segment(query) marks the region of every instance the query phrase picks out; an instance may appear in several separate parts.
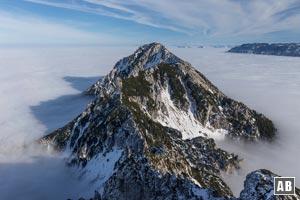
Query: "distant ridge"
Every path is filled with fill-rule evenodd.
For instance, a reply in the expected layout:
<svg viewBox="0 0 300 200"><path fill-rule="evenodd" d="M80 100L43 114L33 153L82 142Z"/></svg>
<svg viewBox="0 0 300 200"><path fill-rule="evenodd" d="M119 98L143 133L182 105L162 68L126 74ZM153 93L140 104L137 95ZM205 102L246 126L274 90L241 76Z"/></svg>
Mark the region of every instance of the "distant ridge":
<svg viewBox="0 0 300 200"><path fill-rule="evenodd" d="M276 43L272 44L264 43L254 43L250 44L243 44L239 46L235 47L234 47L227 52L236 53L240 53L257 54L268 55L285 56L300 57L300 43Z"/></svg>

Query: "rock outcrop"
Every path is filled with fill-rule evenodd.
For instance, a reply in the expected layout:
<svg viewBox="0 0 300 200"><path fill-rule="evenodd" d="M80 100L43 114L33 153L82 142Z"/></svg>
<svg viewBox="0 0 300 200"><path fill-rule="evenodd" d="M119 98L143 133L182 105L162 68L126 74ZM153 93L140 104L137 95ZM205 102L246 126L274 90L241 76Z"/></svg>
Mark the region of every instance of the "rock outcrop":
<svg viewBox="0 0 300 200"><path fill-rule="evenodd" d="M251 174L248 174L244 183L244 188L241 193L240 195L240 199L245 200L291 200L300 199L300 191L297 187L295 190L295 195L283 195L275 196L274 193L274 177L278 177L279 176L275 174L270 171L265 169L261 169L250 173Z"/></svg>

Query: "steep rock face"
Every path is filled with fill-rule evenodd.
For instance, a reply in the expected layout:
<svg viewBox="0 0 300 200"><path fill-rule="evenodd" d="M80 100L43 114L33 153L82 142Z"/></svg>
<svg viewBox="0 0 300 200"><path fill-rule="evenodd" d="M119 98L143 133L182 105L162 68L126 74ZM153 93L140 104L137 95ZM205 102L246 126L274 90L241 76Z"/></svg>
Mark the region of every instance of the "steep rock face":
<svg viewBox="0 0 300 200"><path fill-rule="evenodd" d="M270 138L274 137L275 129L271 121L264 116L255 112L243 104L235 101L227 97L204 76L196 70L188 63L180 59L169 51L162 45L158 43L153 43L141 47L131 56L121 59L115 66L111 72L86 91L87 93L99 96L109 96L120 93L120 85L124 83L123 91L125 101L129 94L131 101L140 101L140 105L144 107L142 110L150 114L158 121L164 125L169 126L183 132L183 139L187 138L208 135L214 138L221 138L226 135L232 137L255 140L261 138Z"/></svg>
<svg viewBox="0 0 300 200"><path fill-rule="evenodd" d="M221 178L220 172L239 168L239 160L238 156L217 148L212 138L220 138L226 136L238 138L256 140L262 138L270 138L274 136L275 128L270 120L250 109L243 104L228 98L188 63L180 59L171 53L163 46L157 43L153 43L139 48L134 54L119 61L111 72L86 91L95 95L95 99L91 102L83 113L64 127L42 138L40 142L46 146L63 152L67 157L67 164L77 168L82 177L87 177L96 186L102 199L229 199L233 198L232 192Z"/></svg>
<svg viewBox="0 0 300 200"><path fill-rule="evenodd" d="M130 196L134 199L149 199L160 194L161 199L181 196L187 199L199 198L214 199L218 197L232 197L232 192L220 177L220 170L227 171L233 168L238 168L239 160L237 156L216 148L214 141L208 138L200 137L187 140L183 140L180 132L174 129L163 126L132 106L123 106L117 96L112 99L100 98L91 103L86 111L75 120L61 129L43 138L40 142L52 146L69 154L67 161L70 166L77 166L84 175L89 177L98 185L104 199L126 199ZM174 194L175 187L183 187ZM113 170L106 170L107 166L111 166ZM127 189L119 190L124 186Z"/></svg>
<svg viewBox="0 0 300 200"><path fill-rule="evenodd" d="M233 48L228 51L228 52L237 53L243 53L258 54L271 55L284 56L288 56L299 57L300 55L300 44L298 43L285 43L279 44L258 43L255 43L251 44L244 44Z"/></svg>
<svg viewBox="0 0 300 200"><path fill-rule="evenodd" d="M208 136L212 138L223 138L226 136L254 140L261 138L269 139L274 137L275 129L271 121L255 111L250 109L246 106L227 97L207 80L202 74L194 69L187 63L176 63L172 64L162 64L145 71L141 71L138 75L127 78L122 81L122 93L123 102L129 104L135 104L140 107L141 111L152 117L151 118L165 126L169 126L182 132L184 139L200 136Z"/></svg>
<svg viewBox="0 0 300 200"><path fill-rule="evenodd" d="M269 171L269 170L262 169L249 173L251 174L248 174L244 183L244 188L241 193L240 195L240 199L243 200L255 200L253 199L260 200L291 200L300 199L300 191L297 187L294 194L296 195L285 195L275 196L274 193L274 177L278 177L279 176L275 174Z"/></svg>

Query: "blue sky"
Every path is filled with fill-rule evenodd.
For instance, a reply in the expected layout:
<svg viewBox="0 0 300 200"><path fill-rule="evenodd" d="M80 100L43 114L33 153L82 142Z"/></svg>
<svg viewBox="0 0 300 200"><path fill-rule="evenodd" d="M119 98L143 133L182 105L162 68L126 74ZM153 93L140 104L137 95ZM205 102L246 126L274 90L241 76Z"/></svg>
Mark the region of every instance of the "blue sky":
<svg viewBox="0 0 300 200"><path fill-rule="evenodd" d="M190 0L186 1L180 0L0 0L0 44L5 45L55 45L59 44L88 45L92 44L113 45L136 45L156 41L176 45L237 44L249 42L300 42L300 0Z"/></svg>

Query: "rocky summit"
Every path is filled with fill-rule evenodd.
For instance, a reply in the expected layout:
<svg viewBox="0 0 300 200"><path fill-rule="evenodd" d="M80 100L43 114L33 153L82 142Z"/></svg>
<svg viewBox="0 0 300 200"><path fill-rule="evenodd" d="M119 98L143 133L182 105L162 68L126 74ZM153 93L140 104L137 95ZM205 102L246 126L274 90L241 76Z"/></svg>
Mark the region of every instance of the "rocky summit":
<svg viewBox="0 0 300 200"><path fill-rule="evenodd" d="M214 139L239 139L252 141L261 140L271 140L275 135L276 130L271 120L251 109L242 103L232 100L224 94L203 75L189 64L176 56L159 43L151 43L138 48L133 54L120 60L108 75L102 78L84 93L96 96L93 101L89 103L85 111L68 124L41 139L40 143L65 154L67 165L76 169L82 178L88 179L97 189L94 199L236 199L230 189L222 179L221 171L229 173L233 170L239 168L240 158L236 154L226 152L216 146ZM250 174L245 183L245 188L241 194L241 199L248 199L248 192L251 196L259 182L255 175ZM269 190L260 190L257 195L266 195L273 186L270 182L262 182L261 187L269 186Z"/></svg>

